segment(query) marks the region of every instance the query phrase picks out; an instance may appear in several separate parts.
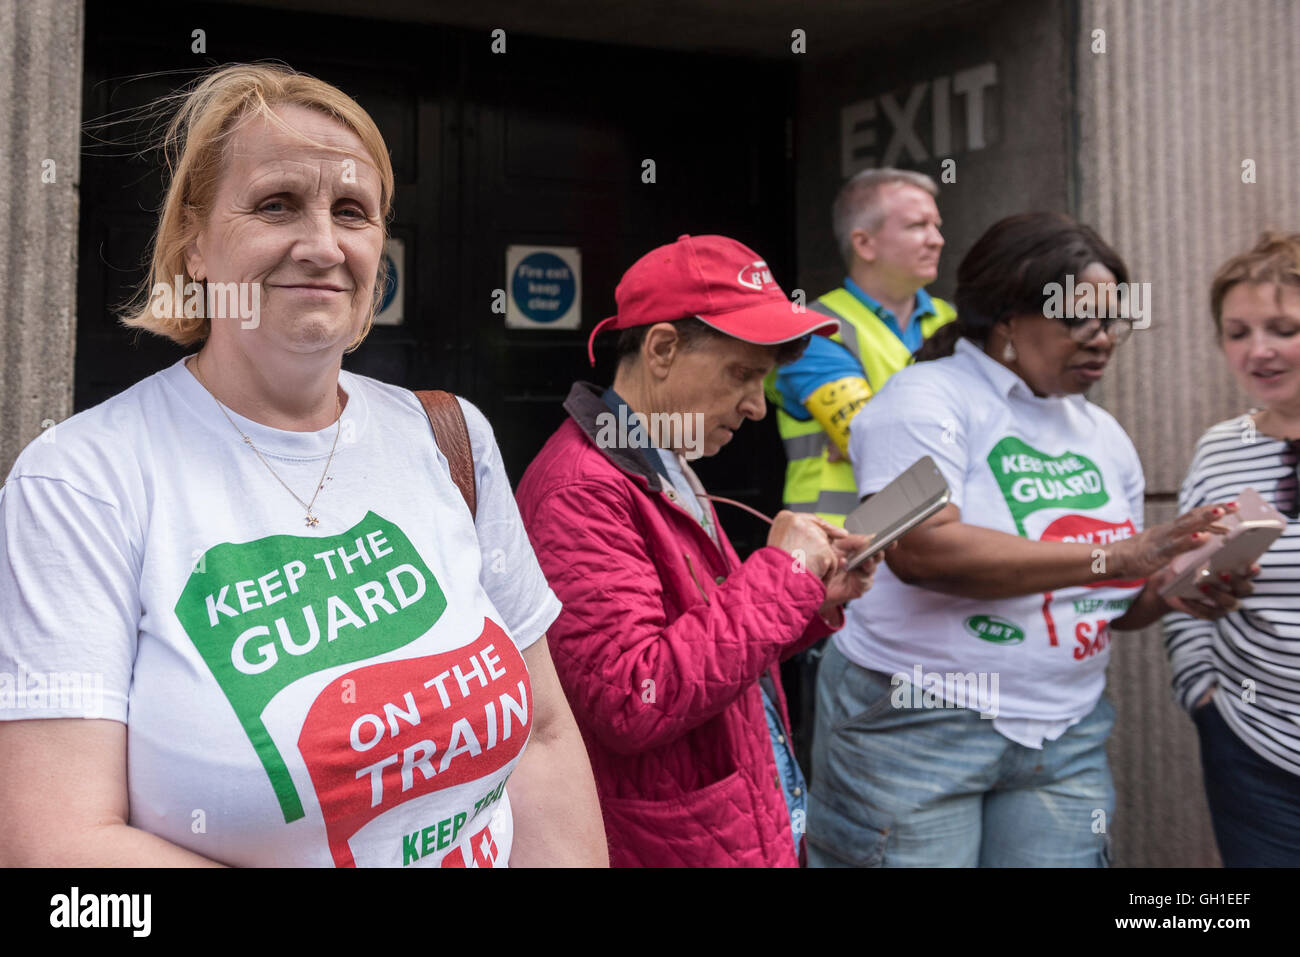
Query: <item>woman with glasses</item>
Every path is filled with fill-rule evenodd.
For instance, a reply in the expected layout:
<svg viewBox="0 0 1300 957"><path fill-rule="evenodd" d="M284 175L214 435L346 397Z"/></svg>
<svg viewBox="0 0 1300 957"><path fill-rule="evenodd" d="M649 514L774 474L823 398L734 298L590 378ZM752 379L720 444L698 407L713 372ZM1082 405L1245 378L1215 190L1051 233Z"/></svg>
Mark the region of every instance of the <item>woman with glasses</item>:
<svg viewBox="0 0 1300 957"><path fill-rule="evenodd" d="M1115 795L1104 749L1115 712L1103 694L1112 631L1143 628L1170 608L1156 591L1171 575L1169 560L1205 541L1226 507L1207 503L1170 523L1142 531L1144 478L1136 450L1116 420L1084 397L1132 326L1126 315L1127 267L1094 231L1060 214L1032 213L1002 219L979 238L958 268L957 319L929 343L920 363L899 371L854 421L849 443L859 491L871 495L923 455L934 459L951 489L951 502L888 553L871 592L848 606L846 627L834 637L819 671L807 838L810 864L872 866L1106 866ZM1223 582L1196 601L1170 600L1179 610L1200 619L1223 615L1248 584Z"/></svg>
<svg viewBox="0 0 1300 957"><path fill-rule="evenodd" d="M1300 866L1300 536L1297 464L1300 459L1300 234L1263 235L1252 250L1232 258L1219 269L1211 286L1211 310L1218 340L1237 383L1259 408L1214 426L1201 437L1179 496L1182 508L1235 499L1247 486L1255 489L1289 518L1285 532L1260 560L1254 593L1229 615L1211 623L1172 613L1165 619L1166 645L1171 661L1175 696L1191 714L1199 734L1206 790L1218 846L1225 866Z"/></svg>

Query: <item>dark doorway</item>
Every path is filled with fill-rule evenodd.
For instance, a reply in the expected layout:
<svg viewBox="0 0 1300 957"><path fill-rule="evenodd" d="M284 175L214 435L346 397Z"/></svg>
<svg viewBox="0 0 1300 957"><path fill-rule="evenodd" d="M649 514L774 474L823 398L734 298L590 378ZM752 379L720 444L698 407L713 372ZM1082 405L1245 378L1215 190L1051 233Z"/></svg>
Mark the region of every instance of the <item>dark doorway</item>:
<svg viewBox="0 0 1300 957"><path fill-rule="evenodd" d="M760 251L788 292L793 280L793 159L789 147L794 69L754 61L600 46L508 35L506 53L493 53L488 33L219 5L183 6L90 0L87 11L84 112L89 124L172 91L208 65L273 58L337 84L371 112L389 144L398 180L392 232L407 246L403 325L378 327L345 364L351 370L410 387L446 387L476 402L491 419L513 482L564 416L560 404L575 378L606 382L613 378L609 344L597 351L597 369L587 366L585 342L591 326L614 311L614 288L621 274L641 254L682 234L727 233ZM129 334L112 313L137 288L162 189L157 155L137 156L139 129L117 124L86 137L83 157L75 404L78 410L98 402L181 357L182 350L152 336ZM574 246L582 250L582 330L509 330L492 307L493 291L505 286L505 251L508 244ZM770 420L742 430L725 453L699 468L710 488L771 512L779 505L784 460ZM765 538L765 527L736 509L724 517L739 546L757 547ZM655 163L655 183L642 182L645 159ZM195 29L204 30L205 53L193 53Z"/></svg>

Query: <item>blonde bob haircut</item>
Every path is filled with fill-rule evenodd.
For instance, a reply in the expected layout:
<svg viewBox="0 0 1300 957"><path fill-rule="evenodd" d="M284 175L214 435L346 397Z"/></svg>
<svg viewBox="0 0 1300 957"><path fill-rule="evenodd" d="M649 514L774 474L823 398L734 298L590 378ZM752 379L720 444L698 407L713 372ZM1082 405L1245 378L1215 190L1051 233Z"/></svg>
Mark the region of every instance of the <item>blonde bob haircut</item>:
<svg viewBox="0 0 1300 957"><path fill-rule="evenodd" d="M1211 312L1218 334L1222 334L1222 309L1224 300L1230 289L1241 283L1268 283L1277 286L1277 299L1280 305L1282 285L1300 288L1300 233L1284 233L1267 231L1262 233L1252 249L1231 258L1219 268L1212 282L1210 296Z"/></svg>
<svg viewBox="0 0 1300 957"><path fill-rule="evenodd" d="M123 324L159 335L186 347L208 338L211 320L201 316L182 316L179 308L160 318L151 310L151 292L159 284L171 286L178 275L184 284L195 281L186 268L185 253L207 221L226 162L228 149L242 122L260 116L295 134L275 112L275 106L294 105L316 110L347 128L361 140L382 181L380 209L385 238L394 195L394 173L386 145L371 116L353 99L331 84L279 64L228 64L210 72L156 106L164 107L179 101L160 144L167 167L167 182L161 213L151 248L151 266L138 296L122 310ZM371 328L383 287L378 278L368 317L348 352L360 345ZM329 148L302 137L316 147Z"/></svg>

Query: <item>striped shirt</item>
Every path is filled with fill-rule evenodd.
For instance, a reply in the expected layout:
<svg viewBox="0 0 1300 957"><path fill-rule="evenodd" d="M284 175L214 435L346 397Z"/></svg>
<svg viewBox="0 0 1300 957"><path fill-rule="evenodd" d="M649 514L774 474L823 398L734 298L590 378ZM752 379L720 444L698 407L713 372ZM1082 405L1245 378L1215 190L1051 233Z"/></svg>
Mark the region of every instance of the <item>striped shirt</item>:
<svg viewBox="0 0 1300 957"><path fill-rule="evenodd" d="M1180 705L1189 712L1209 687L1219 687L1212 700L1239 738L1264 759L1300 776L1300 520L1291 518L1284 533L1259 561L1262 571L1254 581L1254 593L1241 600L1241 608L1216 621L1202 621L1177 612L1164 618L1165 642L1173 673L1173 691ZM1257 433L1249 417L1244 416L1214 425L1200 439L1179 496L1179 513L1200 505L1233 501L1248 486L1283 512L1297 510L1297 445Z"/></svg>

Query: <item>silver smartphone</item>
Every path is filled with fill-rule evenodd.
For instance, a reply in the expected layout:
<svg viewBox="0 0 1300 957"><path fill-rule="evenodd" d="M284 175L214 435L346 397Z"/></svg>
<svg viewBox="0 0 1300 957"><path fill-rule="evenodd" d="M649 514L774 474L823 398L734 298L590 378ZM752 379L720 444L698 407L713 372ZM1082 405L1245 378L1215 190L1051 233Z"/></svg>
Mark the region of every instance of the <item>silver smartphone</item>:
<svg viewBox="0 0 1300 957"><path fill-rule="evenodd" d="M853 569L944 507L950 501L950 490L940 470L929 456L924 456L886 486L857 507L845 520L845 529L853 533L875 535L869 545L849 561L846 569Z"/></svg>

